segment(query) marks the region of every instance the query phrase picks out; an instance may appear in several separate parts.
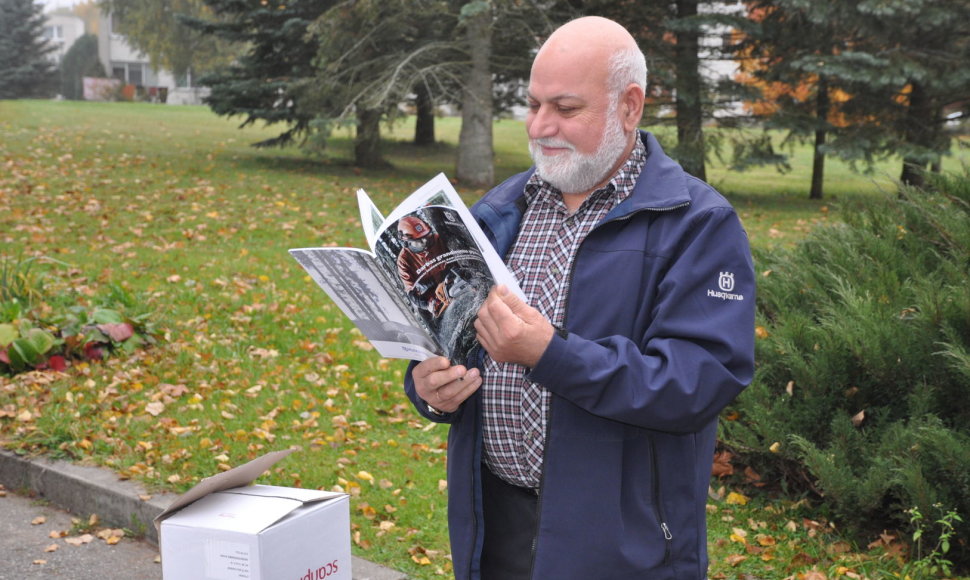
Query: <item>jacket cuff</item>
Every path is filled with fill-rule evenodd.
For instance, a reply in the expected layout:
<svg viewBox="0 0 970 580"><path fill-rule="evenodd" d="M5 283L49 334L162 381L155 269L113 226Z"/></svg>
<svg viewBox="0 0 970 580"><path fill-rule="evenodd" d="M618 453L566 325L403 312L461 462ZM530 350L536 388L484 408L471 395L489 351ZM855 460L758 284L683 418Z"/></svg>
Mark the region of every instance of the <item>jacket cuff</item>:
<svg viewBox="0 0 970 580"><path fill-rule="evenodd" d="M450 418L455 414L452 412L440 411L427 402L422 399L419 399L423 405L423 407L419 406L419 409L422 415L435 422L450 422Z"/></svg>
<svg viewBox="0 0 970 580"><path fill-rule="evenodd" d="M542 384L547 382L552 378L552 374L567 354L569 335L568 331L555 325L555 332L553 336L539 360L534 367L527 371L527 378L535 383Z"/></svg>

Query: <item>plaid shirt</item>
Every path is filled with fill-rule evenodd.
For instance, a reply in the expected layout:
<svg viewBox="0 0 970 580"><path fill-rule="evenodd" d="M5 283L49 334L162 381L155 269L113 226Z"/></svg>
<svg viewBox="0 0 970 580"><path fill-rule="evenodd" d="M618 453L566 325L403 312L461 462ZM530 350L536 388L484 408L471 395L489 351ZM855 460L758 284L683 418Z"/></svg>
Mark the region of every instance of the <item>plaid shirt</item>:
<svg viewBox="0 0 970 580"><path fill-rule="evenodd" d="M643 167L646 157L646 149L639 137L628 159L607 184L587 197L574 214L569 213L560 193L534 173L525 187L527 206L517 237L506 258L506 264L517 279L529 303L557 326L563 326L571 269L579 246L594 226L606 216L610 210L630 195ZM544 387L525 379L526 368L516 364L495 362L486 353L484 364L483 404L484 422L484 458L491 471L509 483L528 488L539 488L549 406L550 394Z"/></svg>

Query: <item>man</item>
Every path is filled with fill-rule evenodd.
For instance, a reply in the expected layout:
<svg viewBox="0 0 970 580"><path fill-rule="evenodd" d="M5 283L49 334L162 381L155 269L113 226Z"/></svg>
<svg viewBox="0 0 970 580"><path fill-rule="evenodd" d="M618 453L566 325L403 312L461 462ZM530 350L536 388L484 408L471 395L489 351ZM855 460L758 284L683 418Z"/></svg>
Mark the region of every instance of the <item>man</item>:
<svg viewBox="0 0 970 580"><path fill-rule="evenodd" d="M528 305L502 287L494 288L479 311L476 326L481 356L461 366L436 357L410 367L404 387L419 411L430 420L450 423L448 455L449 521L455 576L461 579L596 579L702 580L707 570L705 509L719 412L747 385L753 375L754 277L748 242L736 213L722 196L667 157L652 134L636 130L643 111L646 66L632 36L616 22L590 16L567 23L549 37L535 57L528 90L530 109L526 122L535 168L501 183L471 209L521 284Z"/></svg>

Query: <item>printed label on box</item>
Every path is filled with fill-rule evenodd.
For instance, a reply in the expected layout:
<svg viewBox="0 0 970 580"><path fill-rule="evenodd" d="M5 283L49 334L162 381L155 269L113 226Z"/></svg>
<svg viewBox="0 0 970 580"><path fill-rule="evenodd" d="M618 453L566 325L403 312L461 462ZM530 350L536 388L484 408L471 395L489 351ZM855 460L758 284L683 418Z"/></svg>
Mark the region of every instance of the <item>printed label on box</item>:
<svg viewBox="0 0 970 580"><path fill-rule="evenodd" d="M207 579L220 580L243 580L251 578L251 570L249 544L217 540L207 540L206 545L205 573Z"/></svg>

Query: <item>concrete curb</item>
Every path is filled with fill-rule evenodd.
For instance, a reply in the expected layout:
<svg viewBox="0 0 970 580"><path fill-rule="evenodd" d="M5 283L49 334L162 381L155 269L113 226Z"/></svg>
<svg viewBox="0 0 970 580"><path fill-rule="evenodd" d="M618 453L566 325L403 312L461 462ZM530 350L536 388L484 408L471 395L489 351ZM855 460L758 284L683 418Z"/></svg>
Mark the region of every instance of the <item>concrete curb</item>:
<svg viewBox="0 0 970 580"><path fill-rule="evenodd" d="M158 546L158 537L152 520L177 498L177 493L150 494L138 483L119 479L116 473L108 469L79 465L66 461L52 460L43 457L27 459L5 450L0 450L0 484L14 492L31 491L61 508L82 517L97 514L101 522L108 526L123 527L143 534L147 541ZM357 557L353 557L353 580L408 580L404 574ZM150 499L141 499L150 495Z"/></svg>

